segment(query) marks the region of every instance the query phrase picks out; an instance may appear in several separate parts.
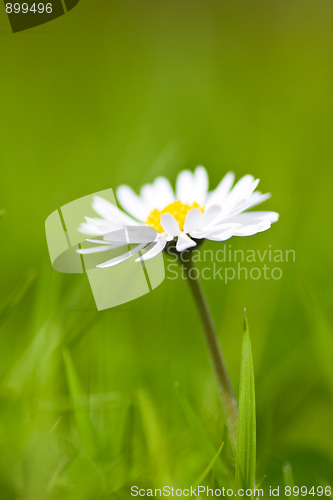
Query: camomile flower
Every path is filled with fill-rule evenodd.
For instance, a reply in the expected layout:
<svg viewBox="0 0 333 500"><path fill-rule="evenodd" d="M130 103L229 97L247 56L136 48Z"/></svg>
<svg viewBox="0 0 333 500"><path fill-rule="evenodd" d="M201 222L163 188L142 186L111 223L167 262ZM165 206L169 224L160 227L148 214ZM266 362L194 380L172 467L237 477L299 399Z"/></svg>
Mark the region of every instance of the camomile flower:
<svg viewBox="0 0 333 500"><path fill-rule="evenodd" d="M175 191L166 177L158 177L153 183L144 185L138 195L128 185L123 185L118 188L116 194L122 210L99 196L94 197L92 206L99 218L85 217L85 222L80 224L79 231L96 238L86 240L97 245L90 248L78 250L78 253L86 254L104 251L129 244L135 246L121 255L96 266L103 268L113 266L135 255L140 254L136 261L151 259L161 253L169 242L174 242L177 251L182 252L196 246L202 240L225 241L234 236L249 236L269 229L272 223L278 221L278 213L270 211L246 211L268 199L271 194L263 194L256 190L259 180L250 175L245 175L234 185L235 175L231 172L227 173L215 189L209 192L207 170L199 165L194 172L183 170L177 177Z"/></svg>

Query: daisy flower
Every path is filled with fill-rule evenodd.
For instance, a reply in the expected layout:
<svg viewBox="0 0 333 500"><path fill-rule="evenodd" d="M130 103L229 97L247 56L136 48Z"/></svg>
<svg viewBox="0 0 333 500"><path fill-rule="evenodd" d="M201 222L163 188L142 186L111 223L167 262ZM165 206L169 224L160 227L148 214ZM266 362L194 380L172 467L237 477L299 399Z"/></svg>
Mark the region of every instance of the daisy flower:
<svg viewBox="0 0 333 500"><path fill-rule="evenodd" d="M151 259L161 253L169 242L174 241L177 252L182 252L196 246L202 240L224 241L234 236L249 236L269 229L272 223L278 221L278 213L270 211L246 211L268 199L270 195L256 191L259 181L251 175L245 175L234 185L235 175L231 172L227 173L215 189L209 192L208 174L204 167L198 166L194 172L183 170L177 177L175 191L166 177L158 177L153 183L144 185L138 195L127 185L120 186L116 193L119 204L123 209L117 207L99 196L94 197L92 206L99 218L85 217L85 222L81 223L78 231L96 238L85 240L96 245L90 248L80 249L77 253L86 254L105 251L129 244L134 246L119 256L98 265L99 268L111 267L135 255L140 254L136 261Z"/></svg>

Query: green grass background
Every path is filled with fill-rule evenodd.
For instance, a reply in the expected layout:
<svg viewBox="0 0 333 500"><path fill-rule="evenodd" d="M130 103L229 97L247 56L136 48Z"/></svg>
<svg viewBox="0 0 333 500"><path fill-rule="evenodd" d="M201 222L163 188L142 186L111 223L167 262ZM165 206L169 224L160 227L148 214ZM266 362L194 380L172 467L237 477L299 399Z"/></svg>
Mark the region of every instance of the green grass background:
<svg viewBox="0 0 333 500"><path fill-rule="evenodd" d="M263 485L283 485L283 464L291 462L295 484L308 486L333 482L333 434L332 237L331 233L333 70L333 4L329 1L212 1L184 0L82 1L70 13L44 26L12 35L3 8L0 21L1 59L1 149L0 207L7 211L1 221L0 312L0 488L2 500L83 499L130 498L129 485L186 487L195 483L215 455L225 437L224 420L204 340L189 291L183 281L166 281L155 291L129 304L97 313L85 277L56 274L49 263L43 221L56 208L79 197L127 182L135 188L161 174L174 181L179 169L206 165L213 187L230 168L239 176L250 173L261 178L261 189L274 195L262 208L279 211L281 219L270 231L248 238L232 239L232 248L257 249L275 248L296 250L296 263L283 264L283 280L206 281L204 285L236 392L239 380L243 309L247 307L252 341L257 399L257 480L266 476ZM224 468L232 468L227 444L203 482L212 485L233 484ZM220 245L207 243L206 247L216 249Z"/></svg>

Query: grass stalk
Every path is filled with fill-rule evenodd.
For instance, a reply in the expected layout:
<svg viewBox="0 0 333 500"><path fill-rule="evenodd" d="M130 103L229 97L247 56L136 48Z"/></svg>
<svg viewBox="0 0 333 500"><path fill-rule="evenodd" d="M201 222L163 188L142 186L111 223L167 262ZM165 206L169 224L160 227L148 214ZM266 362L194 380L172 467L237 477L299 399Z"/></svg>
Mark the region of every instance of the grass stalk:
<svg viewBox="0 0 333 500"><path fill-rule="evenodd" d="M198 273L195 266L190 255L188 261L183 263L186 274L187 281L191 290L201 321L211 361L214 371L219 391L226 417L226 421L229 432L230 441L234 454L236 453L237 443L237 430L238 414L237 403L232 386L219 343L215 328L205 296L199 280Z"/></svg>

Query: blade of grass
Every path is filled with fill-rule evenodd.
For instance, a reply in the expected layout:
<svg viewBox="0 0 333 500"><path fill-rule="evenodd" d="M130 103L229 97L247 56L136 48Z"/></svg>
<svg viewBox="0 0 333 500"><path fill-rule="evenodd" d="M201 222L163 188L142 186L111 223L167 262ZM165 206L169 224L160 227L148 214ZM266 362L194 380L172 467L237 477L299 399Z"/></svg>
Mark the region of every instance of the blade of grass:
<svg viewBox="0 0 333 500"><path fill-rule="evenodd" d="M219 457L224 445L224 443L222 443L219 448L210 462L194 483L194 489L203 484L204 481L214 466Z"/></svg>
<svg viewBox="0 0 333 500"><path fill-rule="evenodd" d="M286 486L288 486L292 487L295 485L293 477L292 468L290 463L285 463L283 466L283 472L284 482Z"/></svg>
<svg viewBox="0 0 333 500"><path fill-rule="evenodd" d="M304 302L304 310L310 320L312 328L309 329L313 340L314 352L320 362L319 365L331 390L331 395L333 392L333 374L332 367L333 345L333 338L331 325L325 313L321 304L313 292L310 283L305 276L302 276L301 285L299 289Z"/></svg>
<svg viewBox="0 0 333 500"><path fill-rule="evenodd" d="M169 454L167 449L164 430L161 427L161 423L154 403L149 393L143 389L139 389L137 394L138 406L140 413L148 453L155 468L155 474L156 484L168 484L172 483L169 462Z"/></svg>
<svg viewBox="0 0 333 500"><path fill-rule="evenodd" d="M200 449L205 456L207 460L216 454L215 448L210 438L199 417L195 412L195 411L186 397L181 390L178 384L175 385L176 392L190 430L200 445ZM212 468L215 474L219 486L227 486L232 485L233 478L230 477L226 464L222 461L220 456L222 448L216 459L212 465Z"/></svg>
<svg viewBox="0 0 333 500"><path fill-rule="evenodd" d="M88 457L92 458L96 453L96 445L93 427L89 414L89 407L87 404L87 397L82 391L78 377L70 354L68 350L64 348L63 352L63 356L67 379L70 395L74 409L74 413L78 434L84 451Z"/></svg>
<svg viewBox="0 0 333 500"><path fill-rule="evenodd" d="M18 305L34 281L37 275L37 271L34 269L30 269L26 274L23 279L15 288L3 305L0 308L0 325L5 321L10 314L13 309Z"/></svg>
<svg viewBox="0 0 333 500"><path fill-rule="evenodd" d="M71 310L72 303L76 301L80 293L80 288L76 283L63 295L60 280L49 280L48 273L44 272L40 274L34 309L31 314L32 318L29 328L34 332L30 342L20 354L11 367L8 373L3 380L0 389L10 393L15 397L24 392L29 384L36 389L36 380L45 382L52 358L65 338L66 344L72 346L77 339L81 337L81 333L92 327L96 327L99 318L94 313L85 315L83 320L77 321L77 314Z"/></svg>
<svg viewBox="0 0 333 500"><path fill-rule="evenodd" d="M255 389L252 350L248 326L247 317L245 317L242 345L241 367L240 374L239 407L238 430L238 437L236 459L236 480L237 488L250 489L254 490L255 484L256 454L256 422Z"/></svg>

